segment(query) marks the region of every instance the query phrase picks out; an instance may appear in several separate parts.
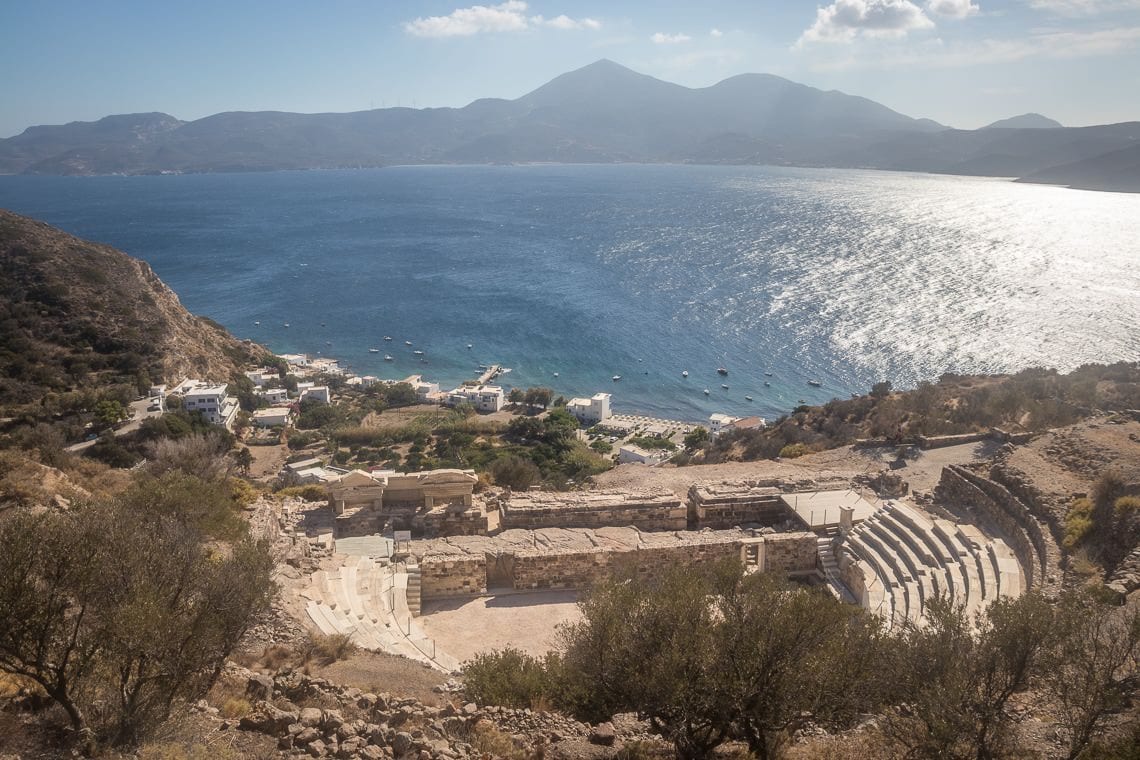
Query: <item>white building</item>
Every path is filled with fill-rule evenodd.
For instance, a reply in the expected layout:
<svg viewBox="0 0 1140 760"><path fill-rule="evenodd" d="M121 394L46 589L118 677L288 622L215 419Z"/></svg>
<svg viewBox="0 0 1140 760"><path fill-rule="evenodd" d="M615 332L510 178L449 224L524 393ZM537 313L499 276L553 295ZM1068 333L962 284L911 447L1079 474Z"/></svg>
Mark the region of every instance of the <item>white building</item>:
<svg viewBox="0 0 1140 760"><path fill-rule="evenodd" d="M669 458L670 454L664 451L654 450L650 451L631 444L624 444L618 448L618 463L639 463L651 466L658 465L665 461Z"/></svg>
<svg viewBox="0 0 1140 760"><path fill-rule="evenodd" d="M157 400L161 403L165 401L167 393L167 387L165 384L151 385L148 391L148 397Z"/></svg>
<svg viewBox="0 0 1140 760"><path fill-rule="evenodd" d="M288 391L284 388L269 388L271 389L266 389L260 394L271 404L284 402L288 400Z"/></svg>
<svg viewBox="0 0 1140 760"><path fill-rule="evenodd" d="M361 383L362 387L367 388L371 387L377 384L379 381L377 377L369 375L366 375L361 378Z"/></svg>
<svg viewBox="0 0 1140 760"><path fill-rule="evenodd" d="M183 408L189 413L200 412L208 422L231 429L239 408L237 398L226 395L226 385L188 380L178 387L183 400Z"/></svg>
<svg viewBox="0 0 1140 760"><path fill-rule="evenodd" d="M417 400L421 402L426 402L439 398L440 388L439 383L433 383L420 380L412 384L417 396Z"/></svg>
<svg viewBox="0 0 1140 760"><path fill-rule="evenodd" d="M252 415L255 426L260 427L275 427L288 425L291 411L287 408L271 408L269 409L262 409L254 411Z"/></svg>
<svg viewBox="0 0 1140 760"><path fill-rule="evenodd" d="M722 413L715 413L709 416L709 425L708 425L710 436L714 438L731 426L738 418Z"/></svg>
<svg viewBox="0 0 1140 760"><path fill-rule="evenodd" d="M613 415L610 408L611 394L599 392L588 399L582 398L574 398L567 405L567 411L574 415L584 426L592 426L608 419Z"/></svg>
<svg viewBox="0 0 1140 760"><path fill-rule="evenodd" d="M306 384L310 386L300 393L300 400L303 401L309 399L313 399L321 402L327 404L331 403L331 394L328 386L312 386L312 384Z"/></svg>
<svg viewBox="0 0 1140 760"><path fill-rule="evenodd" d="M262 387L271 379L275 378L279 375L276 370L262 369L247 371L243 374L257 387Z"/></svg>
<svg viewBox="0 0 1140 760"><path fill-rule="evenodd" d="M305 393L315 387L315 382L306 381L304 382L298 382L297 385L296 392L299 399L304 397Z"/></svg>
<svg viewBox="0 0 1140 760"><path fill-rule="evenodd" d="M501 387L489 385L481 385L479 386L461 386L449 392L447 396L446 403L451 406L457 406L464 403L470 404L477 410L483 412L495 412L502 409L506 401L506 397Z"/></svg>
<svg viewBox="0 0 1140 760"><path fill-rule="evenodd" d="M283 354L279 357L287 362L287 364L294 367L308 367L311 361L307 355L297 354Z"/></svg>

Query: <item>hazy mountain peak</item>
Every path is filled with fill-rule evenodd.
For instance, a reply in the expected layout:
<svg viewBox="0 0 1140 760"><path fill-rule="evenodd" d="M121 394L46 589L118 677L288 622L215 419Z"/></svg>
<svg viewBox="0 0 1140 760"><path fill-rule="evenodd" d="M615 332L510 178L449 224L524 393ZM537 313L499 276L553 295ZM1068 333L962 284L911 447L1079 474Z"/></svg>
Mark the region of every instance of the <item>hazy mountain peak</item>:
<svg viewBox="0 0 1140 760"><path fill-rule="evenodd" d="M982 128L987 129L1003 128L1008 129L1045 129L1064 128L1061 123L1037 113L1032 112L996 121Z"/></svg>

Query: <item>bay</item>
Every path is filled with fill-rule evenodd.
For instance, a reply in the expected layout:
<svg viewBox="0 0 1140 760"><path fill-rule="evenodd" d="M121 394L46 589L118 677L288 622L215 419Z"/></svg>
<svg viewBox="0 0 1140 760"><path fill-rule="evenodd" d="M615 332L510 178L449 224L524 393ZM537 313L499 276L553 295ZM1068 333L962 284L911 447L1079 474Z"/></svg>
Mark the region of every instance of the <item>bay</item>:
<svg viewBox="0 0 1140 760"><path fill-rule="evenodd" d="M279 352L319 353L339 358L359 373L397 379L415 373L448 387L475 374L475 364L497 362L513 368L503 385L548 385L564 396L611 392L618 411L701 421L714 411L775 417L803 401L815 403L864 391L881 379L905 388L948 372L1008 372L1039 364L1067 371L1083 363L1140 360L1140 196L1017 184L994 179L864 171L670 165L402 166L375 170L129 177L0 177L0 205L144 258L189 308Z"/></svg>

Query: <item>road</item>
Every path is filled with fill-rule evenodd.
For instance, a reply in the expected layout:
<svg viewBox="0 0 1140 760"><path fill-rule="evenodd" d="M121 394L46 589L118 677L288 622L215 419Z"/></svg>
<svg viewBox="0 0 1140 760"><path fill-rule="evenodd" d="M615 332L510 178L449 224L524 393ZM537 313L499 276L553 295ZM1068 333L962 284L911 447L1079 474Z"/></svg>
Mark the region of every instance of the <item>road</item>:
<svg viewBox="0 0 1140 760"><path fill-rule="evenodd" d="M130 418L113 431L114 436L122 436L135 431L140 427L142 421L150 417L157 417L162 415L162 410L150 411L151 399L146 398L130 402L128 407L131 414ZM69 452L80 452L95 444L98 439L83 441L64 448Z"/></svg>

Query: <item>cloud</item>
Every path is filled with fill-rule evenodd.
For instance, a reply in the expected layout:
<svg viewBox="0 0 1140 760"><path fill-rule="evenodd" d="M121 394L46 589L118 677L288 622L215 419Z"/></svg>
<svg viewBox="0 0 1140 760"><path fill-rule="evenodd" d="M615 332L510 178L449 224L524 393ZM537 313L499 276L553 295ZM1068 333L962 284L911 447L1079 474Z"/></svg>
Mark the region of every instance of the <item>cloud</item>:
<svg viewBox="0 0 1140 760"><path fill-rule="evenodd" d="M578 30L583 29L596 30L601 28L601 22L591 18L573 19L563 14L551 19L545 19L541 16L535 16L531 18L532 22L536 25L549 27L564 30Z"/></svg>
<svg viewBox="0 0 1140 760"><path fill-rule="evenodd" d="M1041 29L1031 32L1027 37L1014 39L984 39L974 42L948 45L939 40L933 40L912 50L891 50L880 56L864 50L838 58L815 62L811 68L823 70L846 70L854 68L893 68L897 67L952 68L1011 63L1033 58L1054 59L1069 59L1108 56L1127 53L1140 48L1140 25L1089 31L1073 31L1053 29Z"/></svg>
<svg viewBox="0 0 1140 760"><path fill-rule="evenodd" d="M911 31L932 28L934 24L919 7L909 0L836 0L831 5L818 9L815 23L803 33L796 46L800 47L807 42L847 42L860 35L872 36L901 37ZM935 2L955 2L955 0L935 0Z"/></svg>
<svg viewBox="0 0 1140 760"><path fill-rule="evenodd" d="M518 32L537 27L546 27L563 30L599 29L602 23L592 18L574 19L563 14L547 20L539 15L527 17L528 4L522 0L507 0L499 4L487 6L479 5L457 9L445 16L420 17L402 24L405 32L413 36L435 38L470 36L482 33Z"/></svg>
<svg viewBox="0 0 1140 760"><path fill-rule="evenodd" d="M981 8L969 0L928 0L926 7L928 10L937 15L949 18L960 19L979 12Z"/></svg>
<svg viewBox="0 0 1140 760"><path fill-rule="evenodd" d="M1070 17L1093 16L1122 12L1140 10L1140 0L1029 0L1029 4L1033 9L1059 16Z"/></svg>
<svg viewBox="0 0 1140 760"><path fill-rule="evenodd" d="M681 33L675 34L669 34L658 32L651 36L651 40L656 44L677 44L691 41L691 36Z"/></svg>
<svg viewBox="0 0 1140 760"><path fill-rule="evenodd" d="M712 28L709 33L711 37L718 38L723 36L723 32L717 28Z"/></svg>

